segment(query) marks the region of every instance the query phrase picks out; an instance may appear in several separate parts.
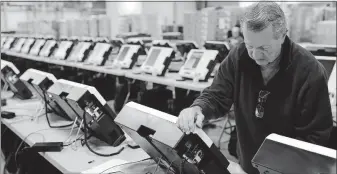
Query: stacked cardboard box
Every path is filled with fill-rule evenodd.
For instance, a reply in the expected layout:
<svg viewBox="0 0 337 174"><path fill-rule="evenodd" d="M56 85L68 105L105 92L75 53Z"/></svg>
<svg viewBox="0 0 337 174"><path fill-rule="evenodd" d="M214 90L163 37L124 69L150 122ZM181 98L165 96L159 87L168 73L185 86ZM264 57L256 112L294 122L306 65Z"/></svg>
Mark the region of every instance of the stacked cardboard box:
<svg viewBox="0 0 337 174"><path fill-rule="evenodd" d="M196 32L197 16L198 12L185 12L184 15L184 20L183 24L184 30L184 39L187 40L195 40Z"/></svg>
<svg viewBox="0 0 337 174"><path fill-rule="evenodd" d="M228 31L232 29L236 24L238 24L243 11L242 8L234 6L225 6L227 7L223 7L216 9L217 19L216 30L216 34L215 39L219 41L221 41L227 39L227 35Z"/></svg>
<svg viewBox="0 0 337 174"><path fill-rule="evenodd" d="M324 7L324 19L322 20L336 20L336 8L332 7Z"/></svg>
<svg viewBox="0 0 337 174"><path fill-rule="evenodd" d="M138 32L140 33L144 31L142 31L143 27L142 16L140 15L134 15L130 16L131 18L132 33L133 32Z"/></svg>
<svg viewBox="0 0 337 174"><path fill-rule="evenodd" d="M201 10L201 12L196 16L198 16L196 28L196 40L194 40L198 43L196 44L203 45L205 41L210 40L215 40L216 27L217 23L217 18L216 11L215 12L214 8L205 8Z"/></svg>
<svg viewBox="0 0 337 174"><path fill-rule="evenodd" d="M290 20L288 21L290 24L290 37L296 42L313 42L313 39L315 35L316 29L318 22L323 20L323 9L322 7L302 6L295 5L292 9Z"/></svg>
<svg viewBox="0 0 337 174"><path fill-rule="evenodd" d="M328 21L322 21L318 22L314 39L314 43L319 44L336 45L336 20L332 20Z"/></svg>
<svg viewBox="0 0 337 174"><path fill-rule="evenodd" d="M118 33L125 33L130 32L129 27L130 24L131 26L130 21L130 19L126 16L120 16L119 19L120 20L118 28Z"/></svg>
<svg viewBox="0 0 337 174"><path fill-rule="evenodd" d="M90 17L89 19L87 18L82 18L81 21L81 29L83 30L82 35L83 36L90 36L90 32L89 30L90 26L89 28L90 22Z"/></svg>
<svg viewBox="0 0 337 174"><path fill-rule="evenodd" d="M145 14L143 15L142 16L142 27L141 32L144 33L150 34L153 39L161 39L162 37L162 32L163 18L160 16L156 14Z"/></svg>
<svg viewBox="0 0 337 174"><path fill-rule="evenodd" d="M98 37L98 17L96 16L92 16L89 21L89 36L92 37Z"/></svg>
<svg viewBox="0 0 337 174"><path fill-rule="evenodd" d="M77 36L78 34L76 33L79 33L75 30L74 29L76 25L75 21L73 18L72 20L68 20L66 21L66 25L68 29L68 36L71 36L69 37L73 36Z"/></svg>
<svg viewBox="0 0 337 174"><path fill-rule="evenodd" d="M59 22L58 20L59 30L59 35L63 37L67 37L70 36L68 32L67 22L64 20L60 20Z"/></svg>
<svg viewBox="0 0 337 174"><path fill-rule="evenodd" d="M110 37L111 25L110 27L111 23L111 22L109 17L105 15L102 15L98 16L98 36L101 37Z"/></svg>

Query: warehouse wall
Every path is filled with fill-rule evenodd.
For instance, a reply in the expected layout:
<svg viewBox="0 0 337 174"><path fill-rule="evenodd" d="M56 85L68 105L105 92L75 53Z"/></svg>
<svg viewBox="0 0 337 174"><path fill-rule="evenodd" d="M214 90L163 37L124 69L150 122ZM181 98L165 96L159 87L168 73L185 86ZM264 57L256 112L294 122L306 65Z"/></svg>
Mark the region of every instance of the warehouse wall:
<svg viewBox="0 0 337 174"><path fill-rule="evenodd" d="M18 23L22 22L40 20L44 20L42 19L49 20L54 20L58 17L56 17L56 13L53 11L40 11L34 12L30 11L26 11L19 8L15 8L11 7L12 8L7 8L5 12L2 10L1 13L1 29L2 31L7 30L16 30L18 27ZM60 17L64 19L74 19L82 16L80 12L72 10L73 11L66 11L62 12ZM6 21L7 27L5 24ZM6 17L5 14L3 13L6 13Z"/></svg>

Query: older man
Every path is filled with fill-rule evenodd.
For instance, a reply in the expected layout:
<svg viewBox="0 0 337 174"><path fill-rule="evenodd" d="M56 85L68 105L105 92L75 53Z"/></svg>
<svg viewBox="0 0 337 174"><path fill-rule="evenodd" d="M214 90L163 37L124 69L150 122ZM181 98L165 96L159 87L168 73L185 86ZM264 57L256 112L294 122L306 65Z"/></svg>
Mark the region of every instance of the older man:
<svg viewBox="0 0 337 174"><path fill-rule="evenodd" d="M202 127L203 121L211 116L222 116L229 111L230 107L234 103L236 125L238 141L237 146L240 165L249 174L258 172L251 164L252 158L267 135L274 133L325 146L329 138L333 123L327 84L327 75L324 68L315 58L312 54L292 41L286 34L287 32L285 16L282 10L275 2L258 2L247 8L241 21L244 38L244 42L231 50L227 58L222 62L218 72L211 86L205 89L190 107L181 112L177 123L180 128L187 133L194 132L195 126Z"/></svg>

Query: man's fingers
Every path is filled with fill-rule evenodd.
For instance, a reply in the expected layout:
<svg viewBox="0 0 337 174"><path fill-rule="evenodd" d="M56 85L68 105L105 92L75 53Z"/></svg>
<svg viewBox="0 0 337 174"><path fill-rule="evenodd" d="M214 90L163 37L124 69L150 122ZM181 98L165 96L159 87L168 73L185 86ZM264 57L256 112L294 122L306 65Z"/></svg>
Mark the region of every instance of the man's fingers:
<svg viewBox="0 0 337 174"><path fill-rule="evenodd" d="M202 128L202 124L204 119L204 116L202 114L198 114L196 120L196 125L200 128Z"/></svg>
<svg viewBox="0 0 337 174"><path fill-rule="evenodd" d="M196 113L192 110L190 110L188 121L188 133L195 131L194 130L195 123L195 119Z"/></svg>

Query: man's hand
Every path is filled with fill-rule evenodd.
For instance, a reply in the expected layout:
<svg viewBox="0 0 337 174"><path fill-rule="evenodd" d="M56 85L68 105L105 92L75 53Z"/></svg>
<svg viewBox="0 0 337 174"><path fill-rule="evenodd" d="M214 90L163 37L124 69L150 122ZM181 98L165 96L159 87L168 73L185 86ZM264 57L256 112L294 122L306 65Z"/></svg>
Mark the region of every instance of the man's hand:
<svg viewBox="0 0 337 174"><path fill-rule="evenodd" d="M187 134L194 132L196 126L200 128L202 128L202 123L204 119L204 115L203 115L200 107L199 106L195 106L193 107L187 108L181 111L177 121L177 124L180 129Z"/></svg>

